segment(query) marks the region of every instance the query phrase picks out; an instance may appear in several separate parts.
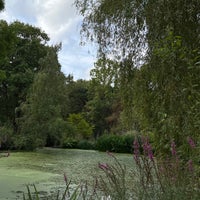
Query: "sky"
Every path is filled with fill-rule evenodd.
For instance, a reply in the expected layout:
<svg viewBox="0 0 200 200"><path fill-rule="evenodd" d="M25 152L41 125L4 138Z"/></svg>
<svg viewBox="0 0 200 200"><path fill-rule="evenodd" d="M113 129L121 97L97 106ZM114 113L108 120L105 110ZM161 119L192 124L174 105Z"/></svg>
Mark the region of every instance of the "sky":
<svg viewBox="0 0 200 200"><path fill-rule="evenodd" d="M17 20L21 22L27 23L40 28L47 33L50 38L50 44L53 45L57 44L61 42L62 44L62 49L59 53L59 61L62 67L61 70L65 75L72 74L75 80L80 79L90 79L89 73L94 64L96 56L96 52L95 48L92 44L88 44L85 46L81 46L80 43L81 42L80 35L81 22L82 18L77 13L75 6L73 6L73 0L5 0L5 10L0 13L0 19L6 20L9 24L10 23Z"/></svg>

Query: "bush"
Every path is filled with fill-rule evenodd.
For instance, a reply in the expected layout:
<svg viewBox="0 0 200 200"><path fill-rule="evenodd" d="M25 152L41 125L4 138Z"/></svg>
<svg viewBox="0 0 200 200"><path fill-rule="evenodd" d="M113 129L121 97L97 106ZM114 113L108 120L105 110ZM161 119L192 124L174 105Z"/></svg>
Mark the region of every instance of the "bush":
<svg viewBox="0 0 200 200"><path fill-rule="evenodd" d="M68 138L64 140L62 144L62 147L65 148L77 148L78 140L72 138Z"/></svg>
<svg viewBox="0 0 200 200"><path fill-rule="evenodd" d="M30 151L34 150L38 147L43 147L44 145L44 141L42 139L38 138L34 138L34 136L32 135L27 135L23 136L20 136L14 137L14 147L13 147L14 149L23 150Z"/></svg>
<svg viewBox="0 0 200 200"><path fill-rule="evenodd" d="M80 141L76 139L72 138L67 138L67 140L66 138L62 144L62 147L65 148L75 148L88 150L93 149L95 149L95 144L93 142L86 140L80 140Z"/></svg>
<svg viewBox="0 0 200 200"><path fill-rule="evenodd" d="M82 140L78 142L77 148L80 149L90 150L91 149L95 149L95 144L93 142L86 140Z"/></svg>
<svg viewBox="0 0 200 200"><path fill-rule="evenodd" d="M115 135L112 134L108 135L104 135L98 138L96 148L100 151L109 151L121 153L132 153L132 149L134 137L133 135Z"/></svg>
<svg viewBox="0 0 200 200"><path fill-rule="evenodd" d="M13 130L11 126L12 125L7 124L3 126L0 126L0 148L3 149L11 149L13 145Z"/></svg>

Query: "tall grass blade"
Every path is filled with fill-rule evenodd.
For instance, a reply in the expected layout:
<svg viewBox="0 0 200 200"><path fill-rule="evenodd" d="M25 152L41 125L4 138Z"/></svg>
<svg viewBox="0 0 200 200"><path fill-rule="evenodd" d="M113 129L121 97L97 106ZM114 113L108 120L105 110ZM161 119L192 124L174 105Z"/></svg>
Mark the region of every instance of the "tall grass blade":
<svg viewBox="0 0 200 200"><path fill-rule="evenodd" d="M69 188L71 181L71 179L68 184L67 183L66 188L64 192L61 200L65 200L65 198L68 191L69 193Z"/></svg>
<svg viewBox="0 0 200 200"><path fill-rule="evenodd" d="M23 192L23 200L26 200L25 195Z"/></svg>
<svg viewBox="0 0 200 200"><path fill-rule="evenodd" d="M35 184L33 185L35 192L35 194L36 198L35 196L36 200L39 200L39 197L38 192L36 188Z"/></svg>
<svg viewBox="0 0 200 200"><path fill-rule="evenodd" d="M77 199L78 195L78 192L77 194L79 187L78 185L77 187L73 193L70 198L70 200L77 200L78 198Z"/></svg>
<svg viewBox="0 0 200 200"><path fill-rule="evenodd" d="M27 186L28 196L29 200L33 200L31 194L29 186L27 184L26 188Z"/></svg>

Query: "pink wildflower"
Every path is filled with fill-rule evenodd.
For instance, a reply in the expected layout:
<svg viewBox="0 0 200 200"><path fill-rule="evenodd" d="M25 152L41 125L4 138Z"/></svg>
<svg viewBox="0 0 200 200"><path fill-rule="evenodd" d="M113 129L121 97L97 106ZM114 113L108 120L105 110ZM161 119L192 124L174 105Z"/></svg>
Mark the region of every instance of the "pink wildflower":
<svg viewBox="0 0 200 200"><path fill-rule="evenodd" d="M191 173L193 170L193 163L191 159L188 161L188 169Z"/></svg>
<svg viewBox="0 0 200 200"><path fill-rule="evenodd" d="M171 150L172 156L176 156L177 152L176 151L176 145L174 141L172 141L171 146Z"/></svg>
<svg viewBox="0 0 200 200"><path fill-rule="evenodd" d="M188 137L187 140L191 148L195 148L196 145L195 144L194 140L190 137Z"/></svg>
<svg viewBox="0 0 200 200"><path fill-rule="evenodd" d="M104 163L106 164L102 163L99 163L99 168L103 170L108 170L109 168L108 164Z"/></svg>
<svg viewBox="0 0 200 200"><path fill-rule="evenodd" d="M65 172L64 174L64 180L67 185L67 176Z"/></svg>
<svg viewBox="0 0 200 200"><path fill-rule="evenodd" d="M153 153L151 145L149 143L148 148L148 156L150 160L153 160Z"/></svg>
<svg viewBox="0 0 200 200"><path fill-rule="evenodd" d="M140 147L137 139L135 139L133 143L134 153L134 159L137 163L138 162L139 154L140 153L139 148Z"/></svg>
<svg viewBox="0 0 200 200"><path fill-rule="evenodd" d="M152 148L147 137L143 139L143 146L144 154L145 154L150 158L148 159L153 160L153 153Z"/></svg>

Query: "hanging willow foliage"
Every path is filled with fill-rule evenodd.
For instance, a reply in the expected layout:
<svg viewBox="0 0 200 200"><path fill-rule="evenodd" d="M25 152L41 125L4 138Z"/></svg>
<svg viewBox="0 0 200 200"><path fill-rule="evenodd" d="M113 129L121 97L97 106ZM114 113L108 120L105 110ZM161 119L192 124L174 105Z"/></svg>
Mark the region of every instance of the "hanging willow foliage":
<svg viewBox="0 0 200 200"><path fill-rule="evenodd" d="M118 78L121 82L122 88L126 87L127 92L121 94L125 101L125 105L129 111L134 108L134 112L140 124L143 129L148 129L154 132L157 139L158 147L162 148L166 142L173 138L178 141L177 144L182 145L181 139L183 134L186 136L192 134L197 136L200 129L200 124L199 107L200 99L199 95L200 91L200 70L199 66L200 60L200 11L199 0L124 0L75 0L75 4L80 14L84 17L81 31L83 38L97 42L98 46L98 57L103 58L111 56L120 62L118 71L123 71ZM132 64L128 68L126 63ZM129 80L127 85L122 84ZM133 77L133 74L134 68L136 69ZM132 117L133 122L136 117Z"/></svg>

